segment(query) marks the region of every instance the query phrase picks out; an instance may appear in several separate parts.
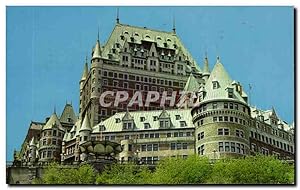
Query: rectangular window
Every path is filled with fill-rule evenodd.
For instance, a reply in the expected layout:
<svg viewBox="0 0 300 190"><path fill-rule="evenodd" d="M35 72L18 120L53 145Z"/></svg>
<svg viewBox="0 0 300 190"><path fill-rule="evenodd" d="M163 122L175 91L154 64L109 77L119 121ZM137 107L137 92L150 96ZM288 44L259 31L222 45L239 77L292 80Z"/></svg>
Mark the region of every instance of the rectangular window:
<svg viewBox="0 0 300 190"><path fill-rule="evenodd" d="M187 149L187 143L183 143L182 145L182 149Z"/></svg>
<svg viewBox="0 0 300 190"><path fill-rule="evenodd" d="M237 153L241 153L241 150L240 143L236 143L237 147Z"/></svg>
<svg viewBox="0 0 300 190"><path fill-rule="evenodd" d="M146 151L146 145L142 145L141 148L142 146L142 151Z"/></svg>
<svg viewBox="0 0 300 190"><path fill-rule="evenodd" d="M153 144L153 151L158 151L158 146L159 148L158 144Z"/></svg>
<svg viewBox="0 0 300 190"><path fill-rule="evenodd" d="M228 116L224 116L224 121L228 121Z"/></svg>
<svg viewBox="0 0 300 190"><path fill-rule="evenodd" d="M222 122L223 121L223 117L221 116L219 116L219 122Z"/></svg>
<svg viewBox="0 0 300 190"><path fill-rule="evenodd" d="M178 132L174 132L174 137L178 137Z"/></svg>
<svg viewBox="0 0 300 190"><path fill-rule="evenodd" d="M227 109L228 109L228 103L224 103L224 108Z"/></svg>
<svg viewBox="0 0 300 190"><path fill-rule="evenodd" d="M182 148L182 144L181 143L177 143L177 150L181 150Z"/></svg>
<svg viewBox="0 0 300 190"><path fill-rule="evenodd" d="M230 103L229 106L230 109L233 109L233 103Z"/></svg>
<svg viewBox="0 0 300 190"><path fill-rule="evenodd" d="M200 148L200 152L199 150L200 154L200 155L204 155L204 145L201 145Z"/></svg>
<svg viewBox="0 0 300 190"><path fill-rule="evenodd" d="M213 109L217 109L217 103L213 103L213 107L212 105Z"/></svg>
<svg viewBox="0 0 300 190"><path fill-rule="evenodd" d="M152 144L147 144L147 151L152 151Z"/></svg>
<svg viewBox="0 0 300 190"><path fill-rule="evenodd" d="M229 135L229 129L225 128L224 131L224 135Z"/></svg>
<svg viewBox="0 0 300 190"><path fill-rule="evenodd" d="M218 131L218 135L223 135L223 128L219 128Z"/></svg>
<svg viewBox="0 0 300 190"><path fill-rule="evenodd" d="M229 142L225 142L225 151L228 152L230 151L230 147Z"/></svg>
<svg viewBox="0 0 300 190"><path fill-rule="evenodd" d="M233 142L231 142L231 152L235 152L235 143Z"/></svg>
<svg viewBox="0 0 300 190"><path fill-rule="evenodd" d="M213 122L217 122L217 117L213 117Z"/></svg>
<svg viewBox="0 0 300 190"><path fill-rule="evenodd" d="M219 142L219 152L223 152L224 150L223 142Z"/></svg>
<svg viewBox="0 0 300 190"><path fill-rule="evenodd" d="M171 150L175 150L176 148L176 143L171 143Z"/></svg>
<svg viewBox="0 0 300 190"><path fill-rule="evenodd" d="M167 137L171 137L171 133L167 133Z"/></svg>

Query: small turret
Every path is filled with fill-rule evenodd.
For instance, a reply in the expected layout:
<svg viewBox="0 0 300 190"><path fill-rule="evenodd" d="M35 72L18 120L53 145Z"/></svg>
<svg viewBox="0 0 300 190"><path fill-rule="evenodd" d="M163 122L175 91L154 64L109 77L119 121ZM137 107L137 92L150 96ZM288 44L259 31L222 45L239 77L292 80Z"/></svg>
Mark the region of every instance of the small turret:
<svg viewBox="0 0 300 190"><path fill-rule="evenodd" d="M90 134L92 131L92 129L88 115L89 114L85 114L85 116L80 129L79 132L80 138L81 140L79 141L83 142L88 141L90 136Z"/></svg>
<svg viewBox="0 0 300 190"><path fill-rule="evenodd" d="M97 38L96 44L93 51L92 58L92 64L95 60L96 59L100 59L101 57L102 51L101 53L101 48L99 38L99 30L98 32L98 40Z"/></svg>

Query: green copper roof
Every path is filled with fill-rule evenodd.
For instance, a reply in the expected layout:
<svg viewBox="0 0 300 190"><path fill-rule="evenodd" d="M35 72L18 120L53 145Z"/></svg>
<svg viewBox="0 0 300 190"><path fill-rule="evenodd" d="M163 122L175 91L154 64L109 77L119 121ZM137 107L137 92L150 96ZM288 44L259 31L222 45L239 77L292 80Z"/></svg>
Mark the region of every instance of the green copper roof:
<svg viewBox="0 0 300 190"><path fill-rule="evenodd" d="M107 58L109 53L112 54L111 48L115 48L117 50L114 57L119 57L119 52L124 45L126 41L131 43L133 38L134 43L139 44L143 43L141 41L155 42L159 48L163 48L171 50L175 50L177 54L181 51L184 56L183 59L191 62L192 66L196 68L200 72L201 70L199 66L188 51L184 46L180 39L175 33L162 31L146 28L141 27L133 26L117 23L114 28L102 51L102 56ZM120 48L115 47L116 43L120 44ZM125 39L120 39L122 35ZM165 54L169 54L166 51ZM164 45L167 44L167 47Z"/></svg>
<svg viewBox="0 0 300 190"><path fill-rule="evenodd" d="M184 91L194 92L199 90L200 85L197 80L193 75L192 73L191 73L188 79L184 88Z"/></svg>
<svg viewBox="0 0 300 190"><path fill-rule="evenodd" d="M62 113L60 118L60 122L73 124L77 121L77 117L76 116L73 108L71 104L66 104L64 108L63 113Z"/></svg>
<svg viewBox="0 0 300 190"><path fill-rule="evenodd" d="M88 75L88 64L86 61L83 72L81 79L82 80L86 80L86 79Z"/></svg>
<svg viewBox="0 0 300 190"><path fill-rule="evenodd" d="M205 85L206 95L203 101L206 101L218 99L233 99L238 100L244 103L246 103L239 93L237 92L232 84L232 80L226 71L222 64L218 58L216 63ZM233 98L229 98L228 95L228 91L229 87L233 89ZM212 84L216 81L218 87L214 89Z"/></svg>
<svg viewBox="0 0 300 190"><path fill-rule="evenodd" d="M84 121L83 119L82 125L79 131L89 130L90 132L92 130L90 122L88 115L89 114L85 114Z"/></svg>
<svg viewBox="0 0 300 190"><path fill-rule="evenodd" d="M145 130L145 128L144 129L145 124L150 125L149 129L147 128L146 130L157 130L160 128L160 123L159 116L165 111L163 110L152 110L150 111L134 111L130 112L131 117L132 116L135 126L134 130ZM174 109L170 110L165 110L169 116L172 126L173 129L179 129L195 127L194 126L192 122L191 110L189 109ZM122 131L123 125L122 119L126 113L127 112L119 112L104 121L93 127L93 133L100 133L99 129L101 125L105 126L106 130L102 132L115 132ZM182 127L180 124L181 120L186 122L186 126ZM180 120L175 116L179 115ZM143 120L141 120L141 117L143 117Z"/></svg>
<svg viewBox="0 0 300 190"><path fill-rule="evenodd" d="M53 113L50 118L45 125L44 125L42 130L48 129L57 128L61 130L65 131L60 122L56 114L57 113Z"/></svg>
<svg viewBox="0 0 300 190"><path fill-rule="evenodd" d="M92 59L97 58L101 58L101 49L100 42L98 39L96 42L96 45L95 45L92 57Z"/></svg>

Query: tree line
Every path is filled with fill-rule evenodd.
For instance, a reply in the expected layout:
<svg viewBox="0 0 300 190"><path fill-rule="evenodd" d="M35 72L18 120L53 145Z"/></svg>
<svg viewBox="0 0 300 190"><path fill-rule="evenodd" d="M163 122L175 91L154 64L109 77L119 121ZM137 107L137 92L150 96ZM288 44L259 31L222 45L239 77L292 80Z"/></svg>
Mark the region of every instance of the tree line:
<svg viewBox="0 0 300 190"><path fill-rule="evenodd" d="M145 165L137 165L133 163L121 164L114 164L106 167L101 173L97 173L91 165L85 164L77 168L64 168L54 163L48 166L42 178L34 179L33 184L97 184L101 185L112 184L118 185L127 184L135 185L150 184L221 184L294 184L294 164L289 164L283 161L277 159L271 156L248 156L244 158L236 159L222 159L211 162L208 158L200 157L196 156L190 156L186 159L178 158L167 158L162 160L156 165L155 169L151 170Z"/></svg>

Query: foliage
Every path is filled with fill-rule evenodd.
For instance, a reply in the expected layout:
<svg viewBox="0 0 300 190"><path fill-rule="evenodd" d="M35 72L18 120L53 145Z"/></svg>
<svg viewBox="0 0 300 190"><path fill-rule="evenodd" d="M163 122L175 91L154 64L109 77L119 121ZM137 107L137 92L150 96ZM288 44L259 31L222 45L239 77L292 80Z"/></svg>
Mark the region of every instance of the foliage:
<svg viewBox="0 0 300 190"><path fill-rule="evenodd" d="M124 184L294 184L294 166L283 161L278 160L271 156L250 156L238 159L221 159L212 164L207 158L196 156L190 156L186 159L178 158L165 158L159 162L154 171L150 171L148 167L144 165L136 165L132 163L124 164L116 164L106 167L101 173L96 175L96 173L90 165L82 165L78 168L72 168L60 167L56 164L51 164L46 170L42 178L33 180L32 184L119 184L117 185Z"/></svg>
<svg viewBox="0 0 300 190"><path fill-rule="evenodd" d="M44 184L93 184L95 181L95 172L93 168L89 165L81 165L78 169L76 168L69 168L59 167L59 165L55 163L49 165L46 170L41 180L40 180L36 182L40 182Z"/></svg>
<svg viewBox="0 0 300 190"><path fill-rule="evenodd" d="M215 163L212 172L211 178L206 183L223 184L290 184L294 182L294 170L293 166L276 159L271 156L265 156L259 155L257 156L250 156L243 159L232 159L220 160Z"/></svg>
<svg viewBox="0 0 300 190"><path fill-rule="evenodd" d="M146 184L148 183L151 176L150 170L145 166L139 166L135 165L132 163L127 163L129 164L125 164L119 165L121 164L115 164L109 167L105 167L107 168L100 174L97 177L96 183L99 184Z"/></svg>
<svg viewBox="0 0 300 190"><path fill-rule="evenodd" d="M209 176L211 172L212 167L207 158L202 157L202 158L196 155L195 156L191 156L186 159L176 158L170 158L162 160L158 165L156 170L153 175L153 179L152 183L157 184L195 184L204 183Z"/></svg>

